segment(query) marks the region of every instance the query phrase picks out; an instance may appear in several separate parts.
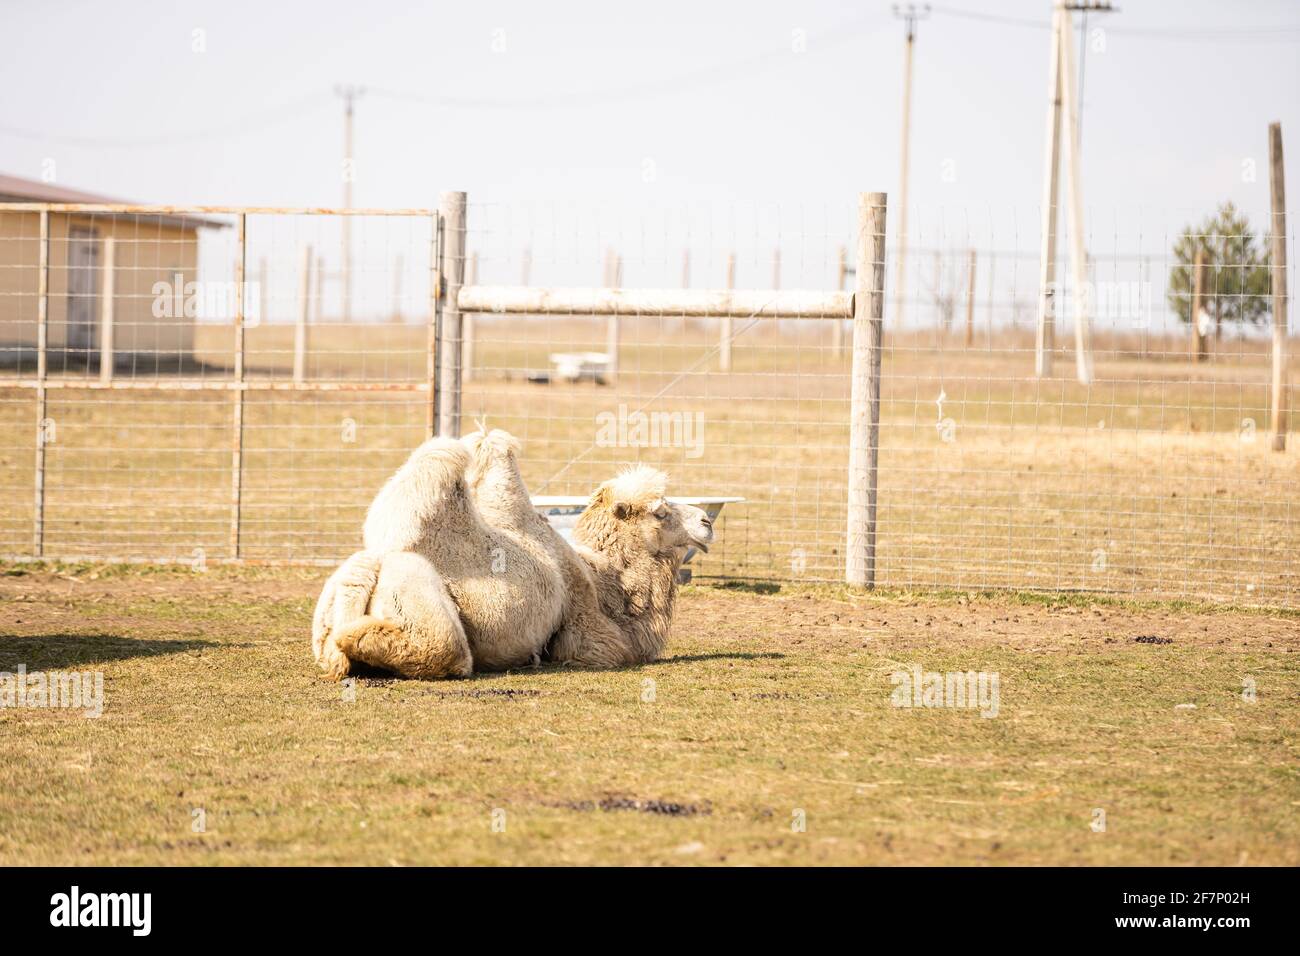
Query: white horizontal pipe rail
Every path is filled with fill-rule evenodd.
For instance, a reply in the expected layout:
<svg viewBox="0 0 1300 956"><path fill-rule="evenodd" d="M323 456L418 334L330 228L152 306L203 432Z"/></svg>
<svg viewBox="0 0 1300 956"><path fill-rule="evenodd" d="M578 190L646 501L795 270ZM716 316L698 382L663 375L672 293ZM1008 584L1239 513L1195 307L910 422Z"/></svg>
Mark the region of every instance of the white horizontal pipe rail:
<svg viewBox="0 0 1300 956"><path fill-rule="evenodd" d="M178 215L182 214L271 215L388 216L433 216L438 211L424 208L356 208L186 205L133 204L129 203L75 203L5 202L0 205L0 212L100 213L149 215L154 214Z"/></svg>
<svg viewBox="0 0 1300 956"><path fill-rule="evenodd" d="M803 290L724 290L585 288L550 288L503 286L463 286L456 300L461 311L485 314L584 315L622 315L694 317L849 319L853 317L853 296L850 292Z"/></svg>
<svg viewBox="0 0 1300 956"><path fill-rule="evenodd" d="M165 373L155 378L103 380L84 376L70 376L66 378L29 379L0 377L0 388L138 391L241 391L246 392L269 391L318 392L428 392L432 389L428 382L370 382L326 381L242 380L213 378L197 379L176 378Z"/></svg>

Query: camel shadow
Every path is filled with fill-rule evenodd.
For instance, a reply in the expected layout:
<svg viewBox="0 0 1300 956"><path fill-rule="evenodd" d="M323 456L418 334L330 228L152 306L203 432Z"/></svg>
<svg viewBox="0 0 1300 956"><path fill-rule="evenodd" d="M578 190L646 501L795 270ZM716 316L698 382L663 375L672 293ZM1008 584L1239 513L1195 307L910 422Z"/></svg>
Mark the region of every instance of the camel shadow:
<svg viewBox="0 0 1300 956"><path fill-rule="evenodd" d="M68 669L113 661L180 653L203 648L239 646L205 640L183 639L174 640L130 638L108 634L75 635L65 634L19 636L0 633L0 672L12 673L20 664L29 672L59 669Z"/></svg>
<svg viewBox="0 0 1300 956"><path fill-rule="evenodd" d="M582 672L596 674L629 672L668 665L696 663L715 660L744 660L783 659L786 655L775 652L718 652L713 653L676 656L653 661L612 668L594 668L561 663L545 662L535 666L502 671L476 671L464 677L446 679L459 684L472 684L479 681L490 680L509 674L516 675L532 674L540 677L553 674ZM367 684L380 686L412 680L418 683L428 683L405 677L361 663L354 663L350 676L365 680ZM449 691L445 696L489 696L487 691ZM492 694L526 694L526 691L493 691Z"/></svg>

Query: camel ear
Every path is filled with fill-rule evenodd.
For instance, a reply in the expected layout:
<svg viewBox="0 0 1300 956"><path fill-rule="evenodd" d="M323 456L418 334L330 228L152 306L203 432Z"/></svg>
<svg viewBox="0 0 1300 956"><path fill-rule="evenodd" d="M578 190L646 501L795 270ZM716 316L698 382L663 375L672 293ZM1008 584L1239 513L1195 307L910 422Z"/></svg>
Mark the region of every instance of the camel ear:
<svg viewBox="0 0 1300 956"><path fill-rule="evenodd" d="M612 510L616 519L623 520L627 518L632 513L632 508L628 503L619 501L615 503Z"/></svg>

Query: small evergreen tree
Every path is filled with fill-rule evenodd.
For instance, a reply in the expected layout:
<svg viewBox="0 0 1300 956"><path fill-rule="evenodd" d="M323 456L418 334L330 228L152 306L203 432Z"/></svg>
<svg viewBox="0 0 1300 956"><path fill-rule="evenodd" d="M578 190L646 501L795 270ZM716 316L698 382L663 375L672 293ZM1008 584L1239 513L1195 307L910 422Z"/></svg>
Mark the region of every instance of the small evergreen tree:
<svg viewBox="0 0 1300 956"><path fill-rule="evenodd" d="M1215 337L1219 338L1223 322L1260 324L1270 310L1270 286L1267 254L1263 253L1246 217L1228 200L1198 227L1189 226L1176 241L1173 251L1177 265L1172 269L1168 289L1168 302L1183 323L1189 322L1193 284L1193 265L1198 246L1202 253L1202 304L1214 321Z"/></svg>

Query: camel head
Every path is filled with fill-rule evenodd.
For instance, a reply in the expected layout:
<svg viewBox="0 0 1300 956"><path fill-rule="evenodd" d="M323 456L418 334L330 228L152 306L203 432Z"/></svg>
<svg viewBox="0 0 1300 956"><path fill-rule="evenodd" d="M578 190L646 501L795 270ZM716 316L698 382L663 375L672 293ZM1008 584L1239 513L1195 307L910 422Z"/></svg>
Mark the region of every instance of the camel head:
<svg viewBox="0 0 1300 956"><path fill-rule="evenodd" d="M595 551L622 551L627 558L639 551L654 558L680 563L691 546L706 552L714 537L711 520L703 510L690 505L670 502L665 496L668 477L662 472L644 465L635 465L599 486L575 528L575 538Z"/></svg>

